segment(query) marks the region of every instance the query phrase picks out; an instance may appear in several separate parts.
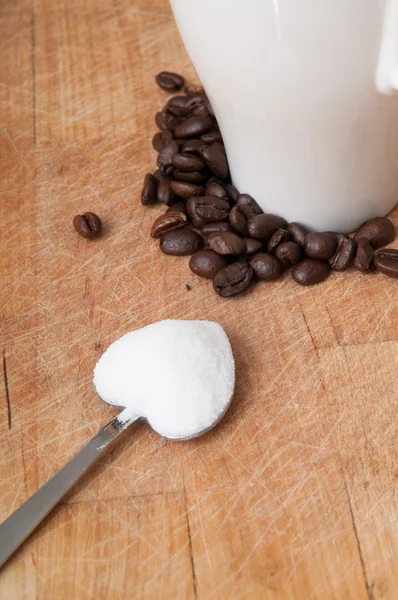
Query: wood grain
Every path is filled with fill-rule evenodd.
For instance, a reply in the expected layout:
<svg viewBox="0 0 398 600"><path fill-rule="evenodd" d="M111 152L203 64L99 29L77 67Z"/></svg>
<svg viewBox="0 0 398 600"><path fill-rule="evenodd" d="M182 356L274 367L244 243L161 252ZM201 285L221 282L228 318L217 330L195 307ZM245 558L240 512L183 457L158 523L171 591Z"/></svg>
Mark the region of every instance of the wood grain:
<svg viewBox="0 0 398 600"><path fill-rule="evenodd" d="M335 274L319 288L301 289L289 279L258 287L245 297L230 301L217 298L207 282L194 278L185 260L165 257L149 237L150 224L162 209L142 209L139 198L143 176L155 164L151 141L154 114L168 96L154 85L154 75L163 68L175 69L194 81L194 73L180 41L166 0L59 0L19 0L11 4L0 0L0 242L1 246L0 327L0 519L4 519L53 474L115 411L96 398L91 381L92 368L103 350L119 335L162 318L217 319L229 333L237 360L237 389L233 409L216 431L191 443L169 443L139 424L108 453L0 573L1 597L22 600L155 599L280 600L395 600L398 595L397 453L398 283L380 275ZM87 210L100 213L105 225L104 237L91 243L76 236L71 225L74 214ZM398 210L391 215L398 226Z"/></svg>

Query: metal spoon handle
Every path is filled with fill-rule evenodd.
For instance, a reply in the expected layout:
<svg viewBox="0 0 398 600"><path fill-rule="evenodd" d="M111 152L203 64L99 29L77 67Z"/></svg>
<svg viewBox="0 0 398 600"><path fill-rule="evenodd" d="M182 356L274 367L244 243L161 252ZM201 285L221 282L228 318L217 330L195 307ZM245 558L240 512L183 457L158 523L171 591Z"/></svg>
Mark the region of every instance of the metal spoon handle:
<svg viewBox="0 0 398 600"><path fill-rule="evenodd" d="M138 420L138 416L128 415L127 411L123 411L120 415L115 418L99 431L94 436L70 461L19 508L0 526L0 567L4 564L78 480L94 462L105 450L109 444L134 422Z"/></svg>

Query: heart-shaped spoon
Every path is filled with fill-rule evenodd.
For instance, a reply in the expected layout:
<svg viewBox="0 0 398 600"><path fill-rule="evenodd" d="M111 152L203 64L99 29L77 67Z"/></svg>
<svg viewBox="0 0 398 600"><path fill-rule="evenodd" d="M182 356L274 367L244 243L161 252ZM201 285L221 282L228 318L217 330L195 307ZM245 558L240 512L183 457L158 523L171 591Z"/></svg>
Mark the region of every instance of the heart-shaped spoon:
<svg viewBox="0 0 398 600"><path fill-rule="evenodd" d="M0 526L0 568L117 436L136 421L142 419L146 420L157 433L171 440L189 440L210 431L220 420L228 409L233 395L235 379L234 359L228 338L220 325L206 321L162 321L126 335L112 344L97 363L94 374L94 383L100 398L113 405L124 407L124 411L104 427L58 472Z"/></svg>

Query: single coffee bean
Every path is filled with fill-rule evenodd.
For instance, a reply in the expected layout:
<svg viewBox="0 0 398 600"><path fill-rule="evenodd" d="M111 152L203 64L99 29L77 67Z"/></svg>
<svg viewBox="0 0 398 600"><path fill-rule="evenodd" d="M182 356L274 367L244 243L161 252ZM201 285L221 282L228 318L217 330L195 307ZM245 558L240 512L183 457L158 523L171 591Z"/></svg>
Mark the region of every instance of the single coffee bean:
<svg viewBox="0 0 398 600"><path fill-rule="evenodd" d="M229 170L227 158L225 152L224 147L220 142L216 142L209 146L204 146L198 149L199 156L203 159L205 163L214 174L222 179L227 178L229 174Z"/></svg>
<svg viewBox="0 0 398 600"><path fill-rule="evenodd" d="M356 252L356 244L355 240L348 237L342 234L338 234L336 237L337 241L337 248L334 255L329 259L329 263L332 268L333 269L340 272L345 271L349 267L353 260Z"/></svg>
<svg viewBox="0 0 398 600"><path fill-rule="evenodd" d="M206 223L210 223L224 220L228 218L230 208L227 201L216 197L208 196L202 197L192 197L187 202L187 210L192 220L193 225L199 228L203 227Z"/></svg>
<svg viewBox="0 0 398 600"><path fill-rule="evenodd" d="M297 243L290 241L282 243L277 246L275 256L285 267L289 267L298 263L302 258L302 249Z"/></svg>
<svg viewBox="0 0 398 600"><path fill-rule="evenodd" d="M208 174L204 173L194 172L190 173L181 171L176 168L173 172L173 178L179 181L183 181L188 183L201 184L205 183L208 178Z"/></svg>
<svg viewBox="0 0 398 600"><path fill-rule="evenodd" d="M330 259L335 253L337 246L336 234L332 232L313 232L306 236L304 249L308 257L316 259Z"/></svg>
<svg viewBox="0 0 398 600"><path fill-rule="evenodd" d="M253 277L253 270L247 262L236 262L227 266L220 270L214 279L213 286L218 295L225 297L230 297L245 292L251 285Z"/></svg>
<svg viewBox="0 0 398 600"><path fill-rule="evenodd" d="M183 86L185 82L183 77L181 75L171 72L164 71L159 73L156 77L156 82L162 89L166 91L173 92L180 90Z"/></svg>
<svg viewBox="0 0 398 600"><path fill-rule="evenodd" d="M322 260L307 258L299 263L293 268L292 273L293 278L299 285L308 286L320 283L327 279L331 271L329 263Z"/></svg>
<svg viewBox="0 0 398 600"><path fill-rule="evenodd" d="M206 195L214 196L220 198L226 198L226 193L223 187L215 181L211 181L207 184L206 189Z"/></svg>
<svg viewBox="0 0 398 600"><path fill-rule="evenodd" d="M148 173L145 177L143 186L141 194L141 201L143 205L147 206L156 203L158 199L157 195L158 187L158 180L152 174Z"/></svg>
<svg viewBox="0 0 398 600"><path fill-rule="evenodd" d="M243 239L238 236L237 234L229 232L216 232L218 233L213 233L209 236L208 241L210 248L218 254L223 255L239 255L245 253L246 249L246 245Z"/></svg>
<svg viewBox="0 0 398 600"><path fill-rule="evenodd" d="M173 155L173 163L174 167L175 167L181 171L186 172L197 172L203 170L205 166L203 162L197 157L187 153L178 154Z"/></svg>
<svg viewBox="0 0 398 600"><path fill-rule="evenodd" d="M389 276L389 277L398 278L398 249L384 249L378 251L375 256L374 263L377 270Z"/></svg>
<svg viewBox="0 0 398 600"><path fill-rule="evenodd" d="M193 116L201 117L202 118L206 118L210 116L210 114L208 108L204 105L200 105L193 108L192 113Z"/></svg>
<svg viewBox="0 0 398 600"><path fill-rule="evenodd" d="M364 238L368 239L373 249L377 249L390 243L395 239L395 231L393 223L386 217L378 217L368 221L358 229L355 235L355 239Z"/></svg>
<svg viewBox="0 0 398 600"><path fill-rule="evenodd" d="M202 135L200 138L203 142L207 144L211 144L215 142L222 142L223 140L222 136L219 130L214 130L216 131L210 131Z"/></svg>
<svg viewBox="0 0 398 600"><path fill-rule="evenodd" d="M286 226L286 221L280 217L270 214L256 214L248 220L248 230L251 237L259 240L268 241L278 229L284 229Z"/></svg>
<svg viewBox="0 0 398 600"><path fill-rule="evenodd" d="M163 203L168 206L172 205L176 200L175 195L171 188L171 182L169 178L162 176L159 182L157 192L157 197L158 201Z"/></svg>
<svg viewBox="0 0 398 600"><path fill-rule="evenodd" d="M242 210L241 207L236 204L236 205L232 207L229 216L229 221L232 226L234 230L242 235L247 236L249 235L248 224L248 219L246 215Z"/></svg>
<svg viewBox="0 0 398 600"><path fill-rule="evenodd" d="M258 253L262 250L262 244L260 241L252 239L253 238L242 238L245 243L246 248L245 253L248 255L252 255Z"/></svg>
<svg viewBox="0 0 398 600"><path fill-rule="evenodd" d="M285 229L278 229L271 237L268 243L268 252L273 254L279 245L291 240L291 236L289 232Z"/></svg>
<svg viewBox="0 0 398 600"><path fill-rule="evenodd" d="M210 117L197 117L193 116L186 119L175 128L174 133L177 138L186 138L195 137L199 136L207 131L211 127L212 123Z"/></svg>
<svg viewBox="0 0 398 600"><path fill-rule="evenodd" d="M154 149L158 152L161 152L166 144L166 143L162 136L160 132L158 132L153 136L152 141L152 145Z"/></svg>
<svg viewBox="0 0 398 600"><path fill-rule="evenodd" d="M236 202L248 219L256 215L259 215L263 213L262 209L260 207L254 199L253 197L248 194L240 194L238 197Z"/></svg>
<svg viewBox="0 0 398 600"><path fill-rule="evenodd" d="M169 114L164 111L158 111L155 116L155 120L156 124L161 131L166 130L171 130L178 126L181 121L177 118Z"/></svg>
<svg viewBox="0 0 398 600"><path fill-rule="evenodd" d="M236 187L231 184L225 184L224 187L228 198L232 203L236 203L239 196L240 195Z"/></svg>
<svg viewBox="0 0 398 600"><path fill-rule="evenodd" d="M167 211L166 213L158 217L154 222L152 226L151 233L151 237L155 238L159 238L169 231L177 229L186 225L187 221L187 217L184 213L175 211Z"/></svg>
<svg viewBox="0 0 398 600"><path fill-rule="evenodd" d="M185 153L196 153L198 149L202 147L203 146L203 142L201 140L197 139L193 139L186 141L182 147L182 152Z"/></svg>
<svg viewBox="0 0 398 600"><path fill-rule="evenodd" d="M204 236L208 236L211 234L221 232L233 232L233 230L230 224L226 222L215 222L213 223L208 223L203 226L201 230L202 235Z"/></svg>
<svg viewBox="0 0 398 600"><path fill-rule="evenodd" d="M82 215L76 215L73 220L73 224L76 231L82 236L88 239L92 239L99 236L102 230L102 223L100 217L94 213L90 212L87 212Z"/></svg>
<svg viewBox="0 0 398 600"><path fill-rule="evenodd" d="M175 181L171 180L170 185L172 190L176 195L181 197L187 199L193 196L203 196L205 191L204 187L193 184L187 182Z"/></svg>
<svg viewBox="0 0 398 600"><path fill-rule="evenodd" d="M355 255L353 264L355 268L363 272L366 272L372 269L374 265L374 251L369 240L365 237L361 237L356 240L357 244L356 254Z"/></svg>
<svg viewBox="0 0 398 600"><path fill-rule="evenodd" d="M193 84L184 87L185 94L188 96L204 96L205 92L202 86Z"/></svg>
<svg viewBox="0 0 398 600"><path fill-rule="evenodd" d="M171 97L164 108L164 111L168 112L177 117L184 117L188 115L191 110L190 100L187 96L181 95Z"/></svg>
<svg viewBox="0 0 398 600"><path fill-rule="evenodd" d="M213 280L219 271L227 265L227 260L223 257L211 250L201 250L192 256L189 263L189 267L194 274L200 277Z"/></svg>
<svg viewBox="0 0 398 600"><path fill-rule="evenodd" d="M173 172L174 168L173 161L174 155L178 153L179 149L177 143L173 141L167 144L162 150L159 154L157 160L157 165L161 171L162 175L169 175Z"/></svg>
<svg viewBox="0 0 398 600"><path fill-rule="evenodd" d="M176 256L184 256L193 254L201 249L203 245L203 241L200 235L193 230L184 228L185 229L177 229L169 232L161 237L160 248L164 254Z"/></svg>
<svg viewBox="0 0 398 600"><path fill-rule="evenodd" d="M185 207L185 202L176 202L171 205L168 208L166 212L166 213L171 212L179 212L184 214L187 215L186 206Z"/></svg>
<svg viewBox="0 0 398 600"><path fill-rule="evenodd" d="M305 239L307 235L307 230L298 223L293 222L288 224L287 230L291 236L291 239L301 247L304 248L305 244Z"/></svg>
<svg viewBox="0 0 398 600"><path fill-rule="evenodd" d="M260 252L253 255L250 259L250 264L259 280L268 282L276 280L280 277L283 272L283 267L279 260L272 255Z"/></svg>

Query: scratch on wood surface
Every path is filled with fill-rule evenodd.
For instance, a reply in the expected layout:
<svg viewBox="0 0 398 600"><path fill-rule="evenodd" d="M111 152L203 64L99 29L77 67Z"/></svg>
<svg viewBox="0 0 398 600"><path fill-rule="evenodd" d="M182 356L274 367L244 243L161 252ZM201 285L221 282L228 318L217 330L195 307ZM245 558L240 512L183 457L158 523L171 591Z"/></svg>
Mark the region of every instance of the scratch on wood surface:
<svg viewBox="0 0 398 600"><path fill-rule="evenodd" d="M5 350L3 350L3 371L5 388L6 400L7 404L8 424L8 429L11 430L12 424L11 405L9 387L7 369L7 362Z"/></svg>
<svg viewBox="0 0 398 600"><path fill-rule="evenodd" d="M357 529L354 515L351 502L350 494L349 494L346 482L345 483L345 487L351 519L352 523L358 551L362 571L368 600L374 600L374 596L373 591L374 584L370 584L367 573L364 559L360 542Z"/></svg>
<svg viewBox="0 0 398 600"><path fill-rule="evenodd" d="M310 328L304 311L302 306L300 302L299 303L301 311L305 324L306 327L311 339L317 357L319 360L319 355L317 346L314 339L313 335Z"/></svg>
<svg viewBox="0 0 398 600"><path fill-rule="evenodd" d="M187 501L186 491L184 482L184 493L185 499L186 517L188 534L188 538L190 558L192 574L194 592L194 596L195 600L198 600L196 575L194 559L193 554L191 531Z"/></svg>

